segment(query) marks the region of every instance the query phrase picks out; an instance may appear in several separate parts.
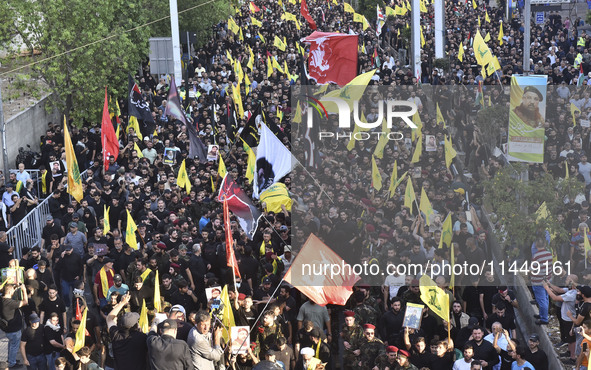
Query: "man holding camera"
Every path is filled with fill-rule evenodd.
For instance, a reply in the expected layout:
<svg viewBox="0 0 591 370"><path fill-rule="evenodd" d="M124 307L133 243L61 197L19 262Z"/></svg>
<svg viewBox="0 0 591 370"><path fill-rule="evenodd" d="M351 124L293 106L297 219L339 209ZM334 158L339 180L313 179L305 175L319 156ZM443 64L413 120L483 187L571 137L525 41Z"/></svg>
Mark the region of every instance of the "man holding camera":
<svg viewBox="0 0 591 370"><path fill-rule="evenodd" d="M212 340L212 333L210 333L211 323L211 318L206 311L199 311L195 317L196 323L195 327L190 331L187 343L189 344L193 365L195 369L206 370L214 370L216 362L220 361L223 355L223 351L220 345L222 330L221 326L215 326L213 333L213 343Z"/></svg>

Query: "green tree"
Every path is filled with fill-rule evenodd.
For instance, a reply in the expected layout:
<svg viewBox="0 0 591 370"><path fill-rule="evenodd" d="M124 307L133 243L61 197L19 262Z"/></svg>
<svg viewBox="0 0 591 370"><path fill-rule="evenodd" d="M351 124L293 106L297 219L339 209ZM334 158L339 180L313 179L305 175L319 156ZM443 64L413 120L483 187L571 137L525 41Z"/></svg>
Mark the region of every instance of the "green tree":
<svg viewBox="0 0 591 370"><path fill-rule="evenodd" d="M42 55L41 60L32 66L32 74L37 76L47 83L52 94L52 104L65 114L74 118L77 124L87 121L95 121L99 119L102 106L104 86L108 85L110 94L117 96L126 94L127 85L126 78L127 73L137 69L141 61L147 56L148 48L149 28L143 27L129 32L125 31L150 20L144 6L144 0L104 0L98 3L90 0L43 0L37 1L7 0L11 19L18 19L12 25L13 33L18 34L30 50L39 50Z"/></svg>
<svg viewBox="0 0 591 370"><path fill-rule="evenodd" d="M557 215L564 212L564 200L573 198L584 191L584 184L572 177L566 180L555 179L549 174L543 174L531 181L522 181L520 176L527 168L527 164L514 163L500 169L492 180L484 182L485 192L485 204L488 210L495 214L495 221L499 222L502 228L497 230L499 240L522 246L530 245L536 236L542 235L547 229L553 237L551 247L568 240L568 231L564 225L564 220L560 220ZM548 211L548 217L538 217L537 211L544 201Z"/></svg>

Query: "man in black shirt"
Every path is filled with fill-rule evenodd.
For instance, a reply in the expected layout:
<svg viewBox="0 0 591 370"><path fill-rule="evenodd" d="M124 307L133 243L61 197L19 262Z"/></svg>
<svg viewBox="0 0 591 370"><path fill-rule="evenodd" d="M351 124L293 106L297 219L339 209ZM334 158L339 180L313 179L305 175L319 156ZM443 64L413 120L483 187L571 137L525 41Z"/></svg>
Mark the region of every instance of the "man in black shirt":
<svg viewBox="0 0 591 370"><path fill-rule="evenodd" d="M119 319L117 317L122 308L128 304L130 299L130 294L125 294L122 299L113 309L107 317L107 326L112 346L113 355L116 369L135 370L144 370L149 367L146 361L148 350L146 340L147 336L139 330L138 326L139 318L139 314L134 312L129 312L125 314Z"/></svg>
<svg viewBox="0 0 591 370"><path fill-rule="evenodd" d="M46 359L44 353L44 331L40 324L40 319L36 313L32 313L29 317L30 326L23 330L21 340L20 349L21 355L23 358L24 365L34 369L45 369Z"/></svg>
<svg viewBox="0 0 591 370"><path fill-rule="evenodd" d="M46 245L47 246L51 245L51 236L55 233L62 242L65 235L60 223L55 221L52 215L46 215L46 224L43 228L42 233L42 247L47 249Z"/></svg>
<svg viewBox="0 0 591 370"><path fill-rule="evenodd" d="M483 329L478 326L473 328L472 333L472 340L467 342L472 345L474 350L474 358L481 361L482 366L483 370L490 370L499 362L499 358L497 353L493 346L490 342L484 340L484 336Z"/></svg>
<svg viewBox="0 0 591 370"><path fill-rule="evenodd" d="M3 291L2 302L2 319L6 321L6 326L1 328L5 333L9 341L8 346L8 366L13 367L17 365L17 356L21 339L22 321L22 316L20 308L28 304L27 295L24 288L24 284L21 283L18 287L19 291L17 293L17 286L13 284L5 284Z"/></svg>
<svg viewBox="0 0 591 370"><path fill-rule="evenodd" d="M404 312L401 312L401 299L398 297L394 297L391 302L391 310L388 311L382 316L381 321L379 326L381 335L384 341L385 341L390 345L398 345L404 317Z"/></svg>
<svg viewBox="0 0 591 370"><path fill-rule="evenodd" d="M63 328L67 322L66 315L66 308L65 303L58 295L58 290L55 285L51 285L48 289L48 295L42 302L39 306L39 309L41 322L50 317L52 313L58 314L60 327Z"/></svg>
<svg viewBox="0 0 591 370"><path fill-rule="evenodd" d="M543 350L539 348L540 337L535 333L530 336L528 342L528 347L526 351L525 360L532 364L536 370L548 370L548 359L546 354Z"/></svg>

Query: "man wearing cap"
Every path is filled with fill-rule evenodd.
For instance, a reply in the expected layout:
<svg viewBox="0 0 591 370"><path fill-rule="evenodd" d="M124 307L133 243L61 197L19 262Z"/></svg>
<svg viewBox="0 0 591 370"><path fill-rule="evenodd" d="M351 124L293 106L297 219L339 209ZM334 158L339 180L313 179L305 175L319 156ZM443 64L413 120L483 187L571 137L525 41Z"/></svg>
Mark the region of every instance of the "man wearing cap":
<svg viewBox="0 0 591 370"><path fill-rule="evenodd" d="M60 223L59 225L52 215L46 215L46 224L43 228L42 233L42 243L41 248L48 248L51 244L51 235L55 234L61 239L63 239L65 235Z"/></svg>
<svg viewBox="0 0 591 370"><path fill-rule="evenodd" d="M529 336L528 342L528 346L526 350L525 356L525 360L532 364L536 370L548 370L548 359L546 354L543 350L539 348L540 340L538 333L534 333Z"/></svg>
<svg viewBox="0 0 591 370"><path fill-rule="evenodd" d="M61 294L66 306L69 307L71 303L70 296L70 291L73 289L76 282L84 279L83 274L84 273L81 255L75 253L72 245L65 245L65 249L61 254L60 258L55 267L60 273L61 287Z"/></svg>
<svg viewBox="0 0 591 370"><path fill-rule="evenodd" d="M409 362L409 359L410 355L408 351L402 349L398 351L398 355L397 360L399 366L395 369L398 370L418 370L418 368Z"/></svg>
<svg viewBox="0 0 591 370"><path fill-rule="evenodd" d="M364 333L364 337L361 341L360 348L360 355L358 364L363 370L373 369L376 358L385 351L385 347L382 341L375 337L375 326L371 324L363 324Z"/></svg>
<svg viewBox="0 0 591 370"><path fill-rule="evenodd" d="M523 91L522 100L520 105L514 108L514 109L511 113L511 121L517 119L530 127L537 128L544 124L544 120L539 110L539 105L543 100L543 95L535 86L526 86Z"/></svg>
<svg viewBox="0 0 591 370"><path fill-rule="evenodd" d="M134 312L128 312L118 319L119 312L129 303L130 295L126 294L122 298L120 302L116 304L112 310L108 315L106 320L115 364L115 369L134 370L145 370L147 366L146 358L148 353L147 342L147 336L139 330L138 324L139 320L139 314Z"/></svg>
<svg viewBox="0 0 591 370"><path fill-rule="evenodd" d="M113 278L113 284L109 289L107 295L107 302L110 302L111 298L111 295L115 292L116 292L121 296L125 295L129 290L129 286L123 283L123 280L121 275L119 274L115 274Z"/></svg>
<svg viewBox="0 0 591 370"><path fill-rule="evenodd" d="M44 329L40 325L40 318L35 312L29 316L28 320L30 324L27 328L22 331L20 347L20 353L23 359L23 364L29 368L42 370L46 368L46 359L44 353Z"/></svg>
<svg viewBox="0 0 591 370"><path fill-rule="evenodd" d="M84 257L84 248L87 242L87 238L83 233L79 231L78 226L78 222L72 221L69 225L69 231L64 240L64 245L68 246L72 246L74 250L80 257Z"/></svg>
<svg viewBox="0 0 591 370"><path fill-rule="evenodd" d="M107 298L108 296L109 290L114 284L114 278L115 272L113 268L114 261L108 257L103 257L103 267L98 271L94 277L93 293L95 301L95 304L101 308L105 306L108 302Z"/></svg>
<svg viewBox="0 0 591 370"><path fill-rule="evenodd" d="M395 346L390 345L386 347L386 351L385 354L380 354L376 360L373 370L379 370L394 369L398 366L397 357L399 349Z"/></svg>
<svg viewBox="0 0 591 370"><path fill-rule="evenodd" d="M344 353L343 356L343 363L344 369L348 370L356 368L357 359L361 352L359 348L364 337L363 330L355 321L355 312L348 310L344 312L345 320L345 325L341 331L340 335L343 340Z"/></svg>
<svg viewBox="0 0 591 370"><path fill-rule="evenodd" d="M147 337L148 354L150 369L155 370L193 370L193 365L190 351L186 342L176 338L177 332L177 321L174 319L166 319L159 326L155 321ZM157 335L157 327L160 326L161 335Z"/></svg>

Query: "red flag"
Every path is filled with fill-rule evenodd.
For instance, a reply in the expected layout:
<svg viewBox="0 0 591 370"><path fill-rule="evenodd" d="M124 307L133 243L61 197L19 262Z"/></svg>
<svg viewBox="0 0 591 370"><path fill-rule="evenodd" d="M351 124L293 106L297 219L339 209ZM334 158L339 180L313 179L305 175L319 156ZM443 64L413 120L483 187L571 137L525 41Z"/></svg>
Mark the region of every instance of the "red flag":
<svg viewBox="0 0 591 370"><path fill-rule="evenodd" d="M309 25L312 30L316 30L317 28L316 24L314 20L311 16L309 12L306 0L301 0L301 13L302 15L306 20L309 24Z"/></svg>
<svg viewBox="0 0 591 370"><path fill-rule="evenodd" d="M218 201L228 203L229 208L237 218L242 229L247 233L248 237L252 240L253 236L256 231L258 223L258 220L261 215L260 211L255 206L247 195L233 179L231 175L226 174L220 186L218 197Z"/></svg>
<svg viewBox="0 0 591 370"><path fill-rule="evenodd" d="M234 242L232 234L229 216L228 204L226 200L223 201L224 220L224 224L226 239L226 248L227 266L231 267L234 271L234 275L237 277L241 277L238 266L234 251Z"/></svg>
<svg viewBox="0 0 591 370"><path fill-rule="evenodd" d="M82 316L82 314L80 308L79 301L80 300L76 299L76 307L75 316L75 320L81 320Z"/></svg>
<svg viewBox="0 0 591 370"><path fill-rule="evenodd" d="M119 145L117 137L116 137L112 122L110 118L108 107L107 92L107 87L105 87L105 96L103 112L102 118L101 133L103 156L103 160L104 170L107 171L109 166L109 158L112 154L116 161L119 153Z"/></svg>
<svg viewBox="0 0 591 370"><path fill-rule="evenodd" d="M358 36L339 33L328 33L315 31L309 36L302 40L310 44L309 59L309 76L317 81L318 84L323 84L331 82L343 86L357 76L357 58Z"/></svg>
<svg viewBox="0 0 591 370"><path fill-rule="evenodd" d="M255 3L251 1L249 4L249 9L251 13L255 13L259 11L260 11L260 9Z"/></svg>
<svg viewBox="0 0 591 370"><path fill-rule="evenodd" d="M352 273L351 269L342 268L349 265L317 237L312 233L293 262L291 266L285 275L284 280L295 287L316 303L323 306L327 304L331 304L344 305L352 293L352 287L361 278ZM341 267L341 271L331 271L331 267L337 267ZM326 272L323 266L328 266Z"/></svg>

